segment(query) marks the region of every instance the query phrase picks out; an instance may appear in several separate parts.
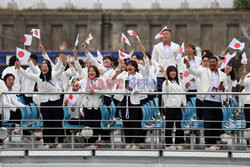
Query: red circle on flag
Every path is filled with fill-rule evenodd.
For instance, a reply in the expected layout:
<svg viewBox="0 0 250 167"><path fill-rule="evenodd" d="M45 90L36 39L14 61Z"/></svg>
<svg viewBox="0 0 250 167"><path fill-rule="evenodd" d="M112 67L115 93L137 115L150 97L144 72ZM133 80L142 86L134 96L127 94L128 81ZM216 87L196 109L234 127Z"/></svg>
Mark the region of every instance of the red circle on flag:
<svg viewBox="0 0 250 167"><path fill-rule="evenodd" d="M27 39L25 35L24 37L24 41L25 43Z"/></svg>
<svg viewBox="0 0 250 167"><path fill-rule="evenodd" d="M124 43L126 40L126 38L124 36L123 39Z"/></svg>
<svg viewBox="0 0 250 167"><path fill-rule="evenodd" d="M37 37L38 35L38 31L36 29L35 32L34 32Z"/></svg>
<svg viewBox="0 0 250 167"><path fill-rule="evenodd" d="M24 57L24 52L23 51L19 51L18 54L18 55L20 58Z"/></svg>
<svg viewBox="0 0 250 167"><path fill-rule="evenodd" d="M73 95L71 93L69 96L70 101L71 100L73 99Z"/></svg>
<svg viewBox="0 0 250 167"><path fill-rule="evenodd" d="M184 77L188 77L190 73L189 71L185 71L184 76Z"/></svg>
<svg viewBox="0 0 250 167"><path fill-rule="evenodd" d="M240 48L241 45L238 43L237 43L233 46L236 48Z"/></svg>
<svg viewBox="0 0 250 167"><path fill-rule="evenodd" d="M137 33L133 31L132 34L136 37L137 37Z"/></svg>

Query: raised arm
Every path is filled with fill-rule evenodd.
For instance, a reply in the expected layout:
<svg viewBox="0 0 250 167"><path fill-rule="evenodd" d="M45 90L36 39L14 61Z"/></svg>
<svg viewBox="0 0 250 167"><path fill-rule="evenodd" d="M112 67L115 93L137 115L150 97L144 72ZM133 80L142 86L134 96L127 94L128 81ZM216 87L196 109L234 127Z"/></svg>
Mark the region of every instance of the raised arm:
<svg viewBox="0 0 250 167"><path fill-rule="evenodd" d="M40 50L42 51L42 55L44 59L50 61L51 65L54 70L55 66L55 65L51 60L45 50L43 45L42 44L41 42L40 45Z"/></svg>
<svg viewBox="0 0 250 167"><path fill-rule="evenodd" d="M33 63L31 59L29 57L28 62L28 64L31 70L34 74L39 74L40 72L39 68L36 68Z"/></svg>
<svg viewBox="0 0 250 167"><path fill-rule="evenodd" d="M18 75L22 75L32 80L37 80L35 81L39 80L39 74L27 73L21 66L21 65L20 61L16 61L18 62L15 62L15 69L17 69Z"/></svg>
<svg viewBox="0 0 250 167"><path fill-rule="evenodd" d="M87 57L90 59L91 63L99 69L103 69L102 65L97 61L97 60L88 50L85 43L84 44L83 42L82 47Z"/></svg>

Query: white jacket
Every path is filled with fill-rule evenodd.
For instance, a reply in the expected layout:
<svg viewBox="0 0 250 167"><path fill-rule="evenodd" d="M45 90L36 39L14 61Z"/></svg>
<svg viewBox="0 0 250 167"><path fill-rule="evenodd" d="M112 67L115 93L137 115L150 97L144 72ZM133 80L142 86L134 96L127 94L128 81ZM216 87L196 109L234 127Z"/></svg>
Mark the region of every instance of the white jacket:
<svg viewBox="0 0 250 167"><path fill-rule="evenodd" d="M36 82L35 81L24 76L20 76L23 77L22 86L21 91L24 92L32 92L34 91L34 87ZM38 66L39 65L35 66L34 65L31 60L30 62L28 62L29 67L26 69L26 73L40 74L40 70ZM31 97L34 95L30 94L25 94L26 97ZM20 74L19 72L18 74Z"/></svg>
<svg viewBox="0 0 250 167"><path fill-rule="evenodd" d="M5 92L9 91L8 90L3 80L0 79L0 106L4 105L3 104L3 97L2 93ZM2 114L2 107L0 107L0 114Z"/></svg>
<svg viewBox="0 0 250 167"><path fill-rule="evenodd" d="M190 73L194 75L199 77L199 83L197 88L197 92L208 92L211 85L211 72L210 68L204 68L194 69L190 67L189 69L188 69ZM223 80L223 84L224 86L226 91L228 88L227 79L226 74L219 70L218 69L220 81L221 83ZM205 95L197 95L197 98L201 99L199 100L204 100ZM225 101L226 97L227 96L222 95L221 98L221 102Z"/></svg>
<svg viewBox="0 0 250 167"><path fill-rule="evenodd" d="M15 77L15 82L12 88L14 90L12 91L19 92L21 88L22 77L17 74L17 69L15 69L15 66L10 66L8 67L7 68L3 70L2 74L1 78L2 76L2 80L3 79L5 75L9 73L14 75Z"/></svg>
<svg viewBox="0 0 250 167"><path fill-rule="evenodd" d="M24 105L18 101L17 100L17 96L14 94L7 94L3 95L3 106L7 108L4 108L4 121L8 121L10 118L10 111L16 112L17 107L25 107L25 105Z"/></svg>
<svg viewBox="0 0 250 167"><path fill-rule="evenodd" d="M181 105L186 105L186 96L184 95L162 95L162 98L164 107L181 107ZM178 84L178 86L176 82L176 84L171 82L172 81L168 81L168 86L166 86L166 81L164 81L162 87L162 92L165 93L165 92L168 93L181 92L185 92L185 86L184 88L183 84Z"/></svg>
<svg viewBox="0 0 250 167"><path fill-rule="evenodd" d="M125 83L128 76L128 72L125 71L118 75L115 81L115 92L120 93L126 93ZM136 72L134 76L135 78L134 82L135 84L135 89L133 89L133 93L139 92L143 92L145 90L139 87L138 86L138 82L139 80L143 81L143 77L140 73ZM140 95L132 94L130 96L130 102L133 104L140 104L140 101L142 98L143 100L145 96L147 97L147 95ZM113 97L117 100L120 101L122 101L125 96L126 95L121 94L117 94Z"/></svg>
<svg viewBox="0 0 250 167"><path fill-rule="evenodd" d="M88 93L92 90L96 91L95 92L93 95L87 94L84 95L82 99L82 102L83 106L90 110L93 109L91 108L97 109L101 107L103 103L103 96L96 93L103 93L104 91L105 84L105 80L101 77L100 77L96 79L94 87L93 85L92 87L91 82L89 78L84 78L82 81L87 83L82 84L82 91L80 92ZM78 83L83 83L79 81Z"/></svg>
<svg viewBox="0 0 250 167"><path fill-rule="evenodd" d="M61 90L58 83L58 79L60 75L61 75L65 68L62 64L60 60L60 66L59 70L56 71L52 70L52 74L51 79L48 83L48 81L41 81L43 80L39 78L40 74L26 73L27 72L23 69L21 68L17 71L28 78L32 79L36 81L38 85L39 92L46 93L60 93L61 91ZM44 103L50 101L55 101L59 99L60 99L60 94L39 94L39 99L40 103Z"/></svg>
<svg viewBox="0 0 250 167"><path fill-rule="evenodd" d="M244 88L244 89L246 93L250 93L250 73L249 73L245 76L244 80L241 79L238 84L245 87ZM250 95L240 95L242 96L242 100L244 103L245 104L250 104Z"/></svg>
<svg viewBox="0 0 250 167"><path fill-rule="evenodd" d="M75 67L77 72L80 77L85 78L88 76L88 68L87 67L83 68L81 66L78 59L74 61Z"/></svg>
<svg viewBox="0 0 250 167"><path fill-rule="evenodd" d="M153 64L157 63L163 67L165 72L167 68L167 67L171 65L175 66L179 63L176 59L176 57L178 54L180 47L179 45L173 42L171 42L171 51L169 55L166 55L165 48L164 50L163 42L159 42L161 43L156 44L153 49L152 54L152 62ZM163 77L164 75L164 73L163 72L159 72L157 76L159 77Z"/></svg>

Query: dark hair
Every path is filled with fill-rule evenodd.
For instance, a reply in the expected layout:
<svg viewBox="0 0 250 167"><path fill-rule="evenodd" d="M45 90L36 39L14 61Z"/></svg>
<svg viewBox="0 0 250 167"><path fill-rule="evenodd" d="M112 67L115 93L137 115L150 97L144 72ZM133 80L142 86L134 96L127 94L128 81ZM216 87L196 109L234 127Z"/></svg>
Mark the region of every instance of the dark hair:
<svg viewBox="0 0 250 167"><path fill-rule="evenodd" d="M32 60L35 60L36 64L38 59L37 55L33 54L31 54L30 57Z"/></svg>
<svg viewBox="0 0 250 167"><path fill-rule="evenodd" d="M106 58L110 60L112 62L114 62L114 57L110 54L105 55L103 56L103 60L107 59Z"/></svg>
<svg viewBox="0 0 250 167"><path fill-rule="evenodd" d="M168 29L164 29L163 28L162 33L165 31L167 31L171 33L173 32L171 30L167 28Z"/></svg>
<svg viewBox="0 0 250 167"><path fill-rule="evenodd" d="M132 60L131 60L127 62L127 66L130 64L135 67L135 71L138 72L139 72L138 67L138 65L136 61Z"/></svg>
<svg viewBox="0 0 250 167"><path fill-rule="evenodd" d="M211 56L206 54L206 55L202 57L202 62L204 58L208 58L208 60Z"/></svg>
<svg viewBox="0 0 250 167"><path fill-rule="evenodd" d="M196 49L194 44L190 42L186 44L185 48L189 47L193 49L194 51L194 53L192 54L196 55Z"/></svg>
<svg viewBox="0 0 250 167"><path fill-rule="evenodd" d="M54 58L54 60L55 62L56 58L60 58L59 57L57 54Z"/></svg>
<svg viewBox="0 0 250 167"><path fill-rule="evenodd" d="M32 91L37 92L38 92L37 86L37 84L38 86L37 81L34 86L34 90Z"/></svg>
<svg viewBox="0 0 250 167"><path fill-rule="evenodd" d="M84 61L82 59L78 59L79 63L80 64L83 69L85 64Z"/></svg>
<svg viewBox="0 0 250 167"><path fill-rule="evenodd" d="M15 56L11 56L11 58L9 60L9 66L14 66L16 61L18 61L17 57Z"/></svg>
<svg viewBox="0 0 250 167"><path fill-rule="evenodd" d="M202 56L205 51L206 53L206 55L213 56L213 54L210 50L206 49L202 51Z"/></svg>
<svg viewBox="0 0 250 167"><path fill-rule="evenodd" d="M88 71L89 73L89 69L92 68L93 68L96 73L96 75L97 79L100 75L99 71L97 67L92 65L92 67L91 65L88 69Z"/></svg>
<svg viewBox="0 0 250 167"><path fill-rule="evenodd" d="M209 59L209 60L212 59L216 59L216 62L218 62L218 58L214 56L210 56Z"/></svg>
<svg viewBox="0 0 250 167"><path fill-rule="evenodd" d="M140 55L136 54L135 54L131 57L136 56L137 59L141 59Z"/></svg>
<svg viewBox="0 0 250 167"><path fill-rule="evenodd" d="M146 53L146 54L149 60L150 59L151 61L151 54Z"/></svg>
<svg viewBox="0 0 250 167"><path fill-rule="evenodd" d="M15 80L15 76L13 74L9 73L8 73L4 76L3 80L5 83L6 85L6 81L11 75Z"/></svg>
<svg viewBox="0 0 250 167"><path fill-rule="evenodd" d="M46 80L47 81L51 80L52 76L52 67L50 61L46 60L43 60L41 65L42 67L42 64L47 64L49 70L47 74L45 76L42 72L41 70L41 72L39 78L40 76L40 80L41 78L43 82L44 81Z"/></svg>
<svg viewBox="0 0 250 167"><path fill-rule="evenodd" d="M168 66L168 68L166 70L166 74L168 78L168 80L172 82L170 74L171 71L175 71L176 73L176 77L174 78L179 85L178 73L178 69L174 66Z"/></svg>
<svg viewBox="0 0 250 167"><path fill-rule="evenodd" d="M231 72L229 73L231 80L235 80L236 79L236 75L235 71L236 71L234 66L233 65L231 61L229 61L227 65L231 66L232 68ZM225 72L225 68L220 71Z"/></svg>

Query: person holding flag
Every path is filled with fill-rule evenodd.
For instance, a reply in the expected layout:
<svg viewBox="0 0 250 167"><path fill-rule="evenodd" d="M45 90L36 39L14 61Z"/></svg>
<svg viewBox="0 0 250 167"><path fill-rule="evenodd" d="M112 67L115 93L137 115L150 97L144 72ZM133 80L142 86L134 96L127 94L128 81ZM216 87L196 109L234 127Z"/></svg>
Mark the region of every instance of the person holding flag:
<svg viewBox="0 0 250 167"><path fill-rule="evenodd" d="M43 94L39 94L40 105L42 106L40 110L43 118L43 139L46 149L51 148L53 144L55 144L56 135L60 136L58 138L58 142L57 149L61 149L64 138L64 131L62 128L63 112L62 108L57 106L62 106L62 101L59 94L49 94L51 95ZM41 67L41 72L37 74L27 73L24 69L20 67L20 63L16 63L15 66L19 74L24 76L37 82L39 88L38 92L47 93L49 92L54 93L59 93L62 91L59 86L58 79L64 70L67 64L65 55L62 54L65 48L62 43L59 48L61 53L60 56L61 61L59 61L59 70L55 71L52 68L50 61L46 60L43 61Z"/></svg>
<svg viewBox="0 0 250 167"><path fill-rule="evenodd" d="M165 79L164 78L164 73L169 65L177 66L176 65L177 63L176 58L178 54L180 47L179 45L171 41L172 36L172 32L170 29L166 28L162 30L162 42L161 42L157 44L153 47L152 56L152 63L154 64L158 63L159 65L160 70L157 76L157 89L160 93L162 89L162 84Z"/></svg>
<svg viewBox="0 0 250 167"><path fill-rule="evenodd" d="M191 67L195 69L198 69L200 67L202 60L200 57L196 56L195 57L196 50L194 44L190 43L187 43L185 47L185 52L186 56L182 58L181 64L185 58L186 59L188 60ZM185 86L186 87L188 92L197 92L197 81L196 83L197 77L191 74L190 74L186 77L184 74L183 82L184 82ZM197 97L194 95L186 95L187 101L191 101L192 96L193 97ZM183 66L178 69L184 68L180 71L184 71L184 73L185 74L187 70L184 65L184 64L181 65Z"/></svg>

